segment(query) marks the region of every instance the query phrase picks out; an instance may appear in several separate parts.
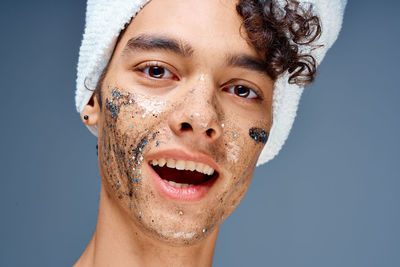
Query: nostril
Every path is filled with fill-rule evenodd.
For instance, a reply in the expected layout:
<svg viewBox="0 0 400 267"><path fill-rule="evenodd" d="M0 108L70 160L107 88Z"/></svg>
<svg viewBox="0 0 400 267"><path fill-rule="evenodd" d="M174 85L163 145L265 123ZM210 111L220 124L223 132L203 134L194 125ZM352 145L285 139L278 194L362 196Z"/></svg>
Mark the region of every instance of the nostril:
<svg viewBox="0 0 400 267"><path fill-rule="evenodd" d="M208 137L212 137L215 131L213 131L215 130L211 128L207 130L206 129L206 133Z"/></svg>
<svg viewBox="0 0 400 267"><path fill-rule="evenodd" d="M181 124L181 131L186 131L193 130L192 126L188 123L184 122Z"/></svg>

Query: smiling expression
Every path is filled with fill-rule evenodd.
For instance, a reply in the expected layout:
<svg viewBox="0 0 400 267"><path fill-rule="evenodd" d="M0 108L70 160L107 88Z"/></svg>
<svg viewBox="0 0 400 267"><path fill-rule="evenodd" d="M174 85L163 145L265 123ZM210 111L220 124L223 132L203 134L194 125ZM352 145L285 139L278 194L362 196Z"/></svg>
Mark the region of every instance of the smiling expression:
<svg viewBox="0 0 400 267"><path fill-rule="evenodd" d="M272 121L271 109L273 82L263 70L262 56L243 38L247 35L240 31L241 20L235 9L236 1L154 0L148 3L131 22L118 42L101 86L101 107L98 125L98 153L101 178L106 191L132 219L136 226L149 236L175 244L193 244L209 235L234 209L240 202L248 188L259 155L266 141Z"/></svg>

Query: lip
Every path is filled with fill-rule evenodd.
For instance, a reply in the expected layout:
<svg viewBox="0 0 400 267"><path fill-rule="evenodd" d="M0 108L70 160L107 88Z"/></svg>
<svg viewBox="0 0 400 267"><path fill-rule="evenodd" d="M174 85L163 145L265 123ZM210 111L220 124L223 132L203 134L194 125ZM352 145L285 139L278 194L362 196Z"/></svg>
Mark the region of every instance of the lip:
<svg viewBox="0 0 400 267"><path fill-rule="evenodd" d="M205 197L214 184L218 177L214 177L205 183L185 188L177 188L172 186L164 181L155 171L149 163L154 159L164 158L166 159L171 158L177 160L182 160L198 162L209 165L216 171L220 174L218 166L212 161L210 157L203 154L193 154L191 155L181 150L175 149L171 150L160 151L156 153L150 155L146 161L148 166L150 170L150 176L154 182L155 186L161 195L166 198L177 201L189 202L193 202L198 201Z"/></svg>

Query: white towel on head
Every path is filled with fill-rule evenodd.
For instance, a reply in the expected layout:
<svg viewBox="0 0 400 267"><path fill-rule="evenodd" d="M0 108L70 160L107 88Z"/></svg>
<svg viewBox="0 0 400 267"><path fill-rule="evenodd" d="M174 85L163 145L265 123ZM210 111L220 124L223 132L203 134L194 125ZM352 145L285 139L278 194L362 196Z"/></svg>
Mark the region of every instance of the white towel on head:
<svg viewBox="0 0 400 267"><path fill-rule="evenodd" d="M109 61L120 32L141 9L149 0L87 0L86 24L82 42L80 49L77 72L77 85L75 99L77 111L81 113L84 107L88 102L93 93L87 87L93 89L96 85L103 70ZM257 162L257 166L270 160L277 155L287 138L295 118L300 98L303 91L303 87L287 83L290 74L286 73L275 81L273 100L273 121L268 140ZM314 13L320 18L322 33L316 44L323 44L320 48L307 51L307 47L303 48L313 56L319 65L327 51L333 44L337 38L342 25L343 15L347 0L297 0L301 3L311 3L314 9ZM91 132L97 136L97 127L88 127ZM286 1L284 0L278 0L283 5Z"/></svg>

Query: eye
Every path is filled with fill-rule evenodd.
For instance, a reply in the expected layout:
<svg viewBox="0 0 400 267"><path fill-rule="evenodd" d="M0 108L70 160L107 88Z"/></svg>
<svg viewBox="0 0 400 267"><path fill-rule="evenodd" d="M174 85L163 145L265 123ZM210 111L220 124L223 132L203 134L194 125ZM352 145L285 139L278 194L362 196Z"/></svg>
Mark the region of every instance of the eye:
<svg viewBox="0 0 400 267"><path fill-rule="evenodd" d="M236 95L243 98L255 99L259 98L256 92L250 88L242 85L234 85L227 87L225 90Z"/></svg>
<svg viewBox="0 0 400 267"><path fill-rule="evenodd" d="M177 80L177 77L170 71L168 69L161 66L159 66L155 64L150 64L143 67L137 68L137 70L142 72L143 73L147 76L154 79L170 79Z"/></svg>

